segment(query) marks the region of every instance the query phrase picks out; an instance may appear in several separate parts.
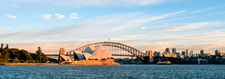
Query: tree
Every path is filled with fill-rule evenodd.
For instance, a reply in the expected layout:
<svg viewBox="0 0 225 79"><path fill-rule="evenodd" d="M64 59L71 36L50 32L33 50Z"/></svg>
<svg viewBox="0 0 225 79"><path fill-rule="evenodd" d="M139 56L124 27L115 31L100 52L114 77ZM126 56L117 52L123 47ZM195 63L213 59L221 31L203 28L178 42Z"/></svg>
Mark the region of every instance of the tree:
<svg viewBox="0 0 225 79"><path fill-rule="evenodd" d="M2 55L4 59L8 59L10 55L11 54L7 51L9 50L3 49L2 50Z"/></svg>
<svg viewBox="0 0 225 79"><path fill-rule="evenodd" d="M10 49L8 50L10 54L9 58L10 56L10 59L12 59L18 58L19 55L18 55L20 52L20 50L15 48Z"/></svg>
<svg viewBox="0 0 225 79"><path fill-rule="evenodd" d="M48 59L47 57L43 52L42 54L42 63L47 63L45 62L49 60Z"/></svg>
<svg viewBox="0 0 225 79"><path fill-rule="evenodd" d="M8 51L9 48L7 43L5 49L7 49Z"/></svg>
<svg viewBox="0 0 225 79"><path fill-rule="evenodd" d="M21 50L20 53L20 58L18 59L23 60L31 60L32 58L29 53L25 50Z"/></svg>
<svg viewBox="0 0 225 79"><path fill-rule="evenodd" d="M3 57L1 51L0 53L0 59Z"/></svg>
<svg viewBox="0 0 225 79"><path fill-rule="evenodd" d="M3 49L3 43L1 43L1 49Z"/></svg>
<svg viewBox="0 0 225 79"><path fill-rule="evenodd" d="M38 49L36 52L37 56L37 60L39 60L39 62L42 62L41 56L42 52L41 48L39 46Z"/></svg>

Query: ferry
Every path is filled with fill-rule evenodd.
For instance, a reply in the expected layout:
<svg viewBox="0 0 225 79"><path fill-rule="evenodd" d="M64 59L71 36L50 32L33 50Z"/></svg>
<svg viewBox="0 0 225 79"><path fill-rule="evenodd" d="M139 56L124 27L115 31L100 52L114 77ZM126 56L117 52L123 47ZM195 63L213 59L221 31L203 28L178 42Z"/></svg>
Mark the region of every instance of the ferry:
<svg viewBox="0 0 225 79"><path fill-rule="evenodd" d="M171 65L171 62L169 61L161 61L157 62L157 65Z"/></svg>

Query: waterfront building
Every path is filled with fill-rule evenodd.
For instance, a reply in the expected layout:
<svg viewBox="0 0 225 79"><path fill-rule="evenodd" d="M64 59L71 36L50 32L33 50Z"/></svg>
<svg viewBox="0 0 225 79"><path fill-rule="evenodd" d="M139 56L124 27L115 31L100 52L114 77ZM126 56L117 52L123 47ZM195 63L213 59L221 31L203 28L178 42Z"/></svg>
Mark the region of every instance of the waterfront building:
<svg viewBox="0 0 225 79"><path fill-rule="evenodd" d="M150 55L149 53L150 57L150 59L153 55L153 51L151 50L149 50Z"/></svg>
<svg viewBox="0 0 225 79"><path fill-rule="evenodd" d="M80 60L85 59L81 51L74 51L74 60Z"/></svg>
<svg viewBox="0 0 225 79"><path fill-rule="evenodd" d="M201 51L200 49L200 55L204 55L205 53L206 52L202 49Z"/></svg>
<svg viewBox="0 0 225 79"><path fill-rule="evenodd" d="M65 61L70 61L72 59L68 56L65 56L65 49L64 48L60 48L59 52L59 56L58 59L59 63Z"/></svg>
<svg viewBox="0 0 225 79"><path fill-rule="evenodd" d="M190 53L188 48L186 51L186 57L190 57Z"/></svg>
<svg viewBox="0 0 225 79"><path fill-rule="evenodd" d="M170 52L169 48L166 48L165 52L169 52L170 54Z"/></svg>
<svg viewBox="0 0 225 79"><path fill-rule="evenodd" d="M180 58L180 53L178 51L176 54L177 57L175 58Z"/></svg>
<svg viewBox="0 0 225 79"><path fill-rule="evenodd" d="M190 51L190 56L193 57L194 53L193 55L193 50Z"/></svg>
<svg viewBox="0 0 225 79"><path fill-rule="evenodd" d="M215 55L218 56L224 56L224 53L222 52L218 49L215 51Z"/></svg>
<svg viewBox="0 0 225 79"><path fill-rule="evenodd" d="M146 56L149 56L150 54L148 50L146 52Z"/></svg>
<svg viewBox="0 0 225 79"><path fill-rule="evenodd" d="M102 51L103 45L101 45L95 49L94 46L95 45L91 45L85 49L83 53L80 51L74 51L74 60L85 60L83 59L90 60L99 60L111 58L112 54L111 52L107 53L107 49L103 50Z"/></svg>
<svg viewBox="0 0 225 79"><path fill-rule="evenodd" d="M162 57L163 55L163 53L162 52L158 52L157 55L158 56Z"/></svg>
<svg viewBox="0 0 225 79"><path fill-rule="evenodd" d="M174 53L176 53L176 48L172 48L172 53L176 54Z"/></svg>
<svg viewBox="0 0 225 79"><path fill-rule="evenodd" d="M146 52L146 56L149 56L150 58L154 55L153 54L152 50L147 50Z"/></svg>
<svg viewBox="0 0 225 79"><path fill-rule="evenodd" d="M158 52L156 51L155 50L153 56L157 56Z"/></svg>
<svg viewBox="0 0 225 79"><path fill-rule="evenodd" d="M182 51L182 54L185 58L186 56L186 52L184 51Z"/></svg>
<svg viewBox="0 0 225 79"><path fill-rule="evenodd" d="M180 58L184 59L186 57L184 55L180 55Z"/></svg>

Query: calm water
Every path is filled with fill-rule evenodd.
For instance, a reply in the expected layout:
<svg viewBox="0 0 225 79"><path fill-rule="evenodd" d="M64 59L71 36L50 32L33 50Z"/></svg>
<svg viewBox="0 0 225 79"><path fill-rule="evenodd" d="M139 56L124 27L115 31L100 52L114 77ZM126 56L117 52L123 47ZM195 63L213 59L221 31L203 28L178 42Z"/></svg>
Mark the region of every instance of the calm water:
<svg viewBox="0 0 225 79"><path fill-rule="evenodd" d="M58 79L59 78L86 78L97 78L95 79L104 78L127 78L131 79L136 78L167 78L171 79L178 78L176 79L185 78L212 78L216 79L221 78L225 78L225 65L128 65L108 66L81 66L61 65L41 65L37 66L0 66L0 79L5 78L22 78L35 79L33 78L41 79L46 78L50 79L54 78Z"/></svg>

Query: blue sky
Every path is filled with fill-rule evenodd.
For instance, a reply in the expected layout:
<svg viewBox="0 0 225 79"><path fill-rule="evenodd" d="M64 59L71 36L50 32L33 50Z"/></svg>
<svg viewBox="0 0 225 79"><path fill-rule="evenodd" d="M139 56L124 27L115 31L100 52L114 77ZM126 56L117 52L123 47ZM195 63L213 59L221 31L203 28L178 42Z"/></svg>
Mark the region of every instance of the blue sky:
<svg viewBox="0 0 225 79"><path fill-rule="evenodd" d="M38 46L42 47L42 50L47 53L58 51L62 46L68 51L90 43L105 41L109 40L115 42L119 42L130 45L142 51L148 50L159 51L164 51L166 47L175 48L180 52L187 49L194 50L194 53L198 53L202 49L206 50L206 52L214 54L215 49L219 49L225 52L225 0L219 0L215 1L209 0L9 0L0 0L0 39L1 43L9 43L10 47L14 47L27 50L31 52L36 51Z"/></svg>

